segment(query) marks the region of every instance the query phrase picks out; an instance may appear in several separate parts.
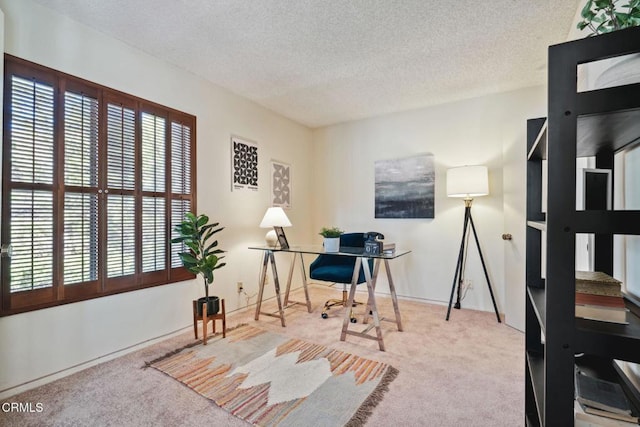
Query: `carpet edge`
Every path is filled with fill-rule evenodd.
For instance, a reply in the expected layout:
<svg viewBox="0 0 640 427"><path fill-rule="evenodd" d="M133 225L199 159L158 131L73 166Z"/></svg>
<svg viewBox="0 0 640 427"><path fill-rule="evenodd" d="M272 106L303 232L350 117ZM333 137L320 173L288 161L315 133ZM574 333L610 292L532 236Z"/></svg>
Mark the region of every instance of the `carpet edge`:
<svg viewBox="0 0 640 427"><path fill-rule="evenodd" d="M345 425L345 427L359 427L364 426L367 420L372 414L374 409L382 400L385 393L389 391L389 384L399 375L399 370L389 365L388 368L380 382L360 406L353 416Z"/></svg>
<svg viewBox="0 0 640 427"><path fill-rule="evenodd" d="M170 357L186 349L194 347L202 343L202 338L191 343L189 343L181 347L168 352L163 355L156 358L150 361L146 361L144 365L140 369L146 369L150 367L154 364L165 359ZM225 332L229 332L235 329L248 325L247 323L243 323L235 326L231 328L227 328ZM218 336L222 335L222 331L211 336L210 335L210 339Z"/></svg>

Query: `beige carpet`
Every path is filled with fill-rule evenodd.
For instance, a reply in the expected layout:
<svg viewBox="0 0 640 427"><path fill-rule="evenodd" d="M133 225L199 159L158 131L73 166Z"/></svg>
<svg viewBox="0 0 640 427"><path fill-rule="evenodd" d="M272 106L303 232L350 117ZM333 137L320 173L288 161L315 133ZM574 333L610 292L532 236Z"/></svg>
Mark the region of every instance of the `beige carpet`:
<svg viewBox="0 0 640 427"><path fill-rule="evenodd" d="M282 329L278 319L263 316L255 323L252 310L229 316L228 327L243 323L254 324L261 328L330 347L392 365L399 370L399 376L389 385L389 391L368 420L367 426L521 426L524 419L524 334L496 321L494 314L469 310L453 310L450 321L445 321L446 307L401 300L400 306L405 332L398 332L392 323L383 322L383 333L387 352L378 351L376 342L348 336L346 342L339 341L342 310L331 310L329 319L320 319L321 303L329 297L339 297L340 291L312 285L311 295L314 311L310 315L302 305L287 309L287 327ZM2 401L42 403L43 411L21 414L0 412L0 426L177 426L190 425L245 426L249 424L216 407L208 400L158 371L141 368L145 362L192 341L192 330L181 335ZM378 301L382 313L392 315L390 299L380 297ZM275 308L274 301L262 306Z"/></svg>

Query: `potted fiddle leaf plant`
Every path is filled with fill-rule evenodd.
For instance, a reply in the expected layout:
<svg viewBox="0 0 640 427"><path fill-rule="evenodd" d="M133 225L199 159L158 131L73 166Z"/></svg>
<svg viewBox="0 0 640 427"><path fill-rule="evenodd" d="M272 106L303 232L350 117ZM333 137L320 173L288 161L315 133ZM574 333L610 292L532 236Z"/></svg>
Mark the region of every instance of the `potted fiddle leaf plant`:
<svg viewBox="0 0 640 427"><path fill-rule="evenodd" d="M174 231L180 236L171 240L172 243L182 243L190 250L178 254L185 268L190 272L196 275L202 275L204 283L205 297L197 299L197 315L202 316L202 305L207 304L207 314L217 314L219 310L219 298L215 296L209 296L209 286L214 280L214 271L225 266L226 262L220 262L225 256L218 256L225 251L218 248L218 240L211 241L214 235L225 228L219 227L219 223L209 223L209 216L202 214L197 216L190 212L186 212L183 222L175 226Z"/></svg>
<svg viewBox="0 0 640 427"><path fill-rule="evenodd" d="M319 234L324 238L323 244L325 252L339 252L340 236L343 232L340 228L336 227L332 227L328 228L323 226Z"/></svg>
<svg viewBox="0 0 640 427"><path fill-rule="evenodd" d="M581 12L582 20L577 24L577 28L581 30L588 29L592 33L589 35L597 35L640 25L640 0L587 0Z"/></svg>

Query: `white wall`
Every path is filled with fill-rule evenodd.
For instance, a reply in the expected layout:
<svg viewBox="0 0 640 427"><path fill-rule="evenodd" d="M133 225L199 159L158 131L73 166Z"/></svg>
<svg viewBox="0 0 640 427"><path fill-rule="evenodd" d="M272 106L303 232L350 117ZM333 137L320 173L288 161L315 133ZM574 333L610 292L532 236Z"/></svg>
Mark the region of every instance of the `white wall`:
<svg viewBox="0 0 640 427"><path fill-rule="evenodd" d="M316 230L323 226L335 225L347 230L379 231L400 247L412 250L411 254L390 265L394 272L394 282L399 295L445 303L449 300L462 232L464 208L462 200L447 198L445 177L447 168L464 165L481 164L489 166L490 196L475 199L473 206L473 216L500 313L504 311L505 285L503 278L504 264L503 219L503 146L517 140L526 147L526 119L543 115L545 110L545 92L543 86L488 96L314 130L314 176L313 223ZM374 219L374 164L376 160L404 157L425 152L433 153L435 158L436 178L435 219ZM462 307L493 311L491 301L475 244L471 239L466 275L474 284L462 303ZM389 290L382 276L380 291ZM523 281L512 286L525 286ZM526 191L522 181L520 191ZM526 164L523 155L522 168Z"/></svg>
<svg viewBox="0 0 640 427"><path fill-rule="evenodd" d="M291 163L294 176L292 209L287 212L294 226L286 231L291 240L311 241L310 175L312 131L178 68L158 60L28 0L0 0L0 8L5 14L5 52L154 102L197 115L197 167L198 209L227 228L219 236L221 247L227 250L227 266L217 272L212 292L226 299L228 311L245 306L246 300L236 294L236 281L243 281L248 294L256 294L260 253L246 249L249 245L263 242L264 231L258 225L269 203L269 181L267 177L270 158ZM190 281L0 318L0 398L43 381L29 382L183 328L191 324L191 300L203 294L201 282ZM230 134L236 134L257 142L260 148L260 191L249 193L230 192Z"/></svg>

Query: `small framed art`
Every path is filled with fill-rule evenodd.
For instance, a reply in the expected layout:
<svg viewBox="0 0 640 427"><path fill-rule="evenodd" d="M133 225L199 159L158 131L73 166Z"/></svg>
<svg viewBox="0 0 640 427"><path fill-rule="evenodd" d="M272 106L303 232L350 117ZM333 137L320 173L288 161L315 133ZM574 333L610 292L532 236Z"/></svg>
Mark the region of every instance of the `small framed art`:
<svg viewBox="0 0 640 427"><path fill-rule="evenodd" d="M289 246L283 227L274 227L281 250L282 249L289 249Z"/></svg>

